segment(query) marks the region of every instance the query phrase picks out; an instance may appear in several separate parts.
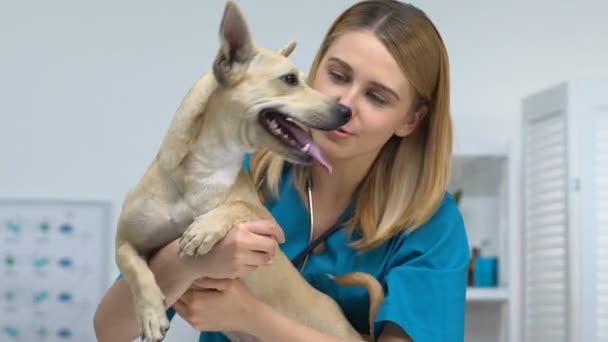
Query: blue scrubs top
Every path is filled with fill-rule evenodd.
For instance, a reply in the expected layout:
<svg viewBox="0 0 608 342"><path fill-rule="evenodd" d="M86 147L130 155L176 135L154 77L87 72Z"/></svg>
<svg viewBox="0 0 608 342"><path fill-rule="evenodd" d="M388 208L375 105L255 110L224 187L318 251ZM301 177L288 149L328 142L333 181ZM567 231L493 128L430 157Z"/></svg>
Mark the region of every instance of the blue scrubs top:
<svg viewBox="0 0 608 342"><path fill-rule="evenodd" d="M348 236L342 228L330 236L322 253L310 255L302 275L313 286L332 297L341 307L355 328L363 333L368 333L369 298L365 289L358 287L344 287L334 283L326 274L340 275L355 271L362 271L374 275L385 288L385 300L374 323L377 336L384 322L390 321L400 326L417 342L444 342L464 340L466 284L469 258L469 245L462 216L452 196L447 192L440 207L430 220L411 234L400 234L372 251L361 254L347 244L358 235ZM292 261L309 243L309 217L307 209L293 184L291 171L288 167L284 172L279 199L266 205L285 233L286 242L280 247ZM199 342L224 342L229 341L219 333L205 333L200 334ZM171 307L167 313L171 319L175 312ZM249 157L245 161L248 170Z"/></svg>

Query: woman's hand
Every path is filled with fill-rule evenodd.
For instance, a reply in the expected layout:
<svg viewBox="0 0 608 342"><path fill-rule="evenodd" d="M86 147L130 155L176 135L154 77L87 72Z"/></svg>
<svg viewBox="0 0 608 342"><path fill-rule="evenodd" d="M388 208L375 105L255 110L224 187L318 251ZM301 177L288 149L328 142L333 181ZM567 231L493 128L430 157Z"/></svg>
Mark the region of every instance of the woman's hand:
<svg viewBox="0 0 608 342"><path fill-rule="evenodd" d="M239 331L244 332L249 330L256 312L256 308L259 302L239 279L219 279L201 278L193 283L191 287L174 305L177 314L199 331Z"/></svg>
<svg viewBox="0 0 608 342"><path fill-rule="evenodd" d="M251 336L255 336L257 340L272 342L307 342L312 341L335 342L356 342L349 339L340 338L319 331L288 318L254 296L240 279L210 279L206 278L195 281L191 287L173 306L177 314L199 331L232 332L237 332Z"/></svg>
<svg viewBox="0 0 608 342"><path fill-rule="evenodd" d="M229 232L226 237L221 240L205 255L198 257L200 261L195 261L194 267L197 278L232 279L241 277L261 266L266 265L271 261L278 246L278 243L283 243L285 239L282 229L275 222L268 220L255 220L236 224Z"/></svg>
<svg viewBox="0 0 608 342"><path fill-rule="evenodd" d="M313 341L336 342L355 342L360 340L340 338L311 328L284 316L273 308L255 297L240 279L211 279L205 278L195 281L191 287L173 306L177 314L199 331L237 332L251 336L255 336L257 340L272 342L306 342ZM408 340L396 339L394 341L406 341ZM393 341L387 337L387 341Z"/></svg>

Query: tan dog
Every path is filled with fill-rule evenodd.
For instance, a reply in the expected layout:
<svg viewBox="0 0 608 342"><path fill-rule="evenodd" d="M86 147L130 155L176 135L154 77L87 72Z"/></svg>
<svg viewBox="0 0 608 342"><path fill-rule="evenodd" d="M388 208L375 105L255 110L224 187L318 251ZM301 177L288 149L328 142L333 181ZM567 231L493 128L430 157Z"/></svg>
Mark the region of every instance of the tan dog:
<svg viewBox="0 0 608 342"><path fill-rule="evenodd" d="M163 140L159 151L142 178L127 194L119 219L116 240L116 262L132 294L137 318L145 341L162 341L169 326L164 297L147 263L147 258L163 246L180 237L181 254L191 256L204 254L228 233L233 224L247 220L272 217L262 204L247 173L242 166L245 155L258 149L270 149L297 163L308 163L313 157L330 168L318 148L306 132L307 128L330 130L340 127L350 119L350 109L337 103L336 99L319 93L305 84L303 75L286 59L296 45L292 42L278 52L254 46L244 19L235 4L227 2L220 28L221 46L211 71L202 76L184 98ZM344 337L361 338L348 322L338 305L329 297L310 286L278 249L272 264L258 269L243 279L254 294L288 317L321 331ZM361 274L353 274L335 279L339 284L367 286L372 302L370 318L371 323L383 298L382 287L372 276ZM226 332L235 342L247 335Z"/></svg>

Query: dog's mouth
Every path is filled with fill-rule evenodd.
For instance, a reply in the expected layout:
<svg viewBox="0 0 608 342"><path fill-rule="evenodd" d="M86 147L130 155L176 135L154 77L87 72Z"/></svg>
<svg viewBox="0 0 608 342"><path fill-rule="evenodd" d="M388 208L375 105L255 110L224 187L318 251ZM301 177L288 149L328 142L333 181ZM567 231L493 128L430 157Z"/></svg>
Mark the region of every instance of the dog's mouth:
<svg viewBox="0 0 608 342"><path fill-rule="evenodd" d="M290 117L283 113L273 109L268 109L260 112L259 116L259 120L262 126L274 137L286 147L295 155L303 159L308 159L312 158L318 161L328 172L332 173L332 166L322 152L318 145L314 143L308 133Z"/></svg>

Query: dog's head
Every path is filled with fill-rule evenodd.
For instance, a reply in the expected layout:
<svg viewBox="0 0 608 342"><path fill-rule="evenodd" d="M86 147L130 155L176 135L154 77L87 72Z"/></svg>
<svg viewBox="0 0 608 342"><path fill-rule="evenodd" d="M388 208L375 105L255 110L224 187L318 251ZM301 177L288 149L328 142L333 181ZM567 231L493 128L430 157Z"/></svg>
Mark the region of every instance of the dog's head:
<svg viewBox="0 0 608 342"><path fill-rule="evenodd" d="M233 127L241 133L238 135L241 143L254 150L261 149L269 149L296 163L309 163L314 157L331 172L331 167L319 148L312 140L308 132L310 128L325 130L334 130L344 125L351 117L351 109L339 104L336 98L325 95L309 87L302 72L289 61L288 57L295 47L295 42L290 42L282 49L275 51L256 46L252 40L246 22L236 5L229 1L226 6L220 26L221 45L213 66L213 72L218 84L216 95L229 105L231 114L224 120L230 120Z"/></svg>

